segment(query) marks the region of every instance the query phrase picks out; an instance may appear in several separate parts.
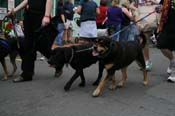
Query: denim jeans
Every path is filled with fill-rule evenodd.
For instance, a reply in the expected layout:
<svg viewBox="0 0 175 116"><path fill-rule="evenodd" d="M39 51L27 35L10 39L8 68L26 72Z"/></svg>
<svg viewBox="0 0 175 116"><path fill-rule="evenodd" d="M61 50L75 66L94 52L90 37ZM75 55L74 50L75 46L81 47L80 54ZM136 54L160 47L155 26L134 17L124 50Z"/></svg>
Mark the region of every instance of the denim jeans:
<svg viewBox="0 0 175 116"><path fill-rule="evenodd" d="M129 38L128 38L129 37L129 34L131 30L130 30L131 29L130 26L127 29L126 27L122 27L122 29L124 29L120 34L119 42L124 43L124 42L127 42ZM125 30L124 28L126 28Z"/></svg>
<svg viewBox="0 0 175 116"><path fill-rule="evenodd" d="M110 33L112 34L112 38L111 39L115 41L118 41L119 39L119 34L121 33L116 34L117 32L121 30L121 24L117 25L114 27L114 33Z"/></svg>
<svg viewBox="0 0 175 116"><path fill-rule="evenodd" d="M56 38L56 44L58 45L62 45L63 38L64 24L62 23L58 23L57 27L58 33L57 37Z"/></svg>
<svg viewBox="0 0 175 116"><path fill-rule="evenodd" d="M122 42L130 41L134 41L137 36L139 35L139 31L136 25L135 24L131 24L126 28L127 27L122 27L127 29L125 29L120 33L120 37L119 41Z"/></svg>

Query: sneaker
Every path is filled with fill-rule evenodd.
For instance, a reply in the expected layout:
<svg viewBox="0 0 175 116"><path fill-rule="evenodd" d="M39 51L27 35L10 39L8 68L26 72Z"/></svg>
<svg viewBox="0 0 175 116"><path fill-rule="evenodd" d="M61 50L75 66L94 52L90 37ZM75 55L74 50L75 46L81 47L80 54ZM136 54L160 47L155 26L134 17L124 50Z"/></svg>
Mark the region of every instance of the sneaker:
<svg viewBox="0 0 175 116"><path fill-rule="evenodd" d="M170 64L171 68L171 73L167 80L169 82L175 82L175 60L173 60L173 62L172 60Z"/></svg>
<svg viewBox="0 0 175 116"><path fill-rule="evenodd" d="M170 74L171 74L172 71L170 67L167 68L167 73Z"/></svg>
<svg viewBox="0 0 175 116"><path fill-rule="evenodd" d="M42 58L41 56L39 60L44 61L45 59L44 55Z"/></svg>
<svg viewBox="0 0 175 116"><path fill-rule="evenodd" d="M152 62L150 61L146 61L146 70L149 71L152 69Z"/></svg>
<svg viewBox="0 0 175 116"><path fill-rule="evenodd" d="M171 73L167 80L169 82L173 82L174 84L175 80L175 68L173 68Z"/></svg>

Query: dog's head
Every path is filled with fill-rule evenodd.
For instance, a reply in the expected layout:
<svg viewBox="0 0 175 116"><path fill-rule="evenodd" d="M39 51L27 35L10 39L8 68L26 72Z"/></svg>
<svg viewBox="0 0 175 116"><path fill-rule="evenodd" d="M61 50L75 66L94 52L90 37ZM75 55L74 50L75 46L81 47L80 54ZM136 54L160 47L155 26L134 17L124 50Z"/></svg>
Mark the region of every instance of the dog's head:
<svg viewBox="0 0 175 116"><path fill-rule="evenodd" d="M49 59L48 62L49 63L51 67L53 67L61 69L64 65L66 63L66 59L68 56L66 55L70 52L67 52L67 49L69 48L64 47L66 48L62 47L64 48L60 47L58 47L53 50Z"/></svg>
<svg viewBox="0 0 175 116"><path fill-rule="evenodd" d="M101 37L96 38L94 42L95 42L93 53L94 56L101 56L105 54L110 51L112 44L113 46L113 41L109 38L105 36Z"/></svg>

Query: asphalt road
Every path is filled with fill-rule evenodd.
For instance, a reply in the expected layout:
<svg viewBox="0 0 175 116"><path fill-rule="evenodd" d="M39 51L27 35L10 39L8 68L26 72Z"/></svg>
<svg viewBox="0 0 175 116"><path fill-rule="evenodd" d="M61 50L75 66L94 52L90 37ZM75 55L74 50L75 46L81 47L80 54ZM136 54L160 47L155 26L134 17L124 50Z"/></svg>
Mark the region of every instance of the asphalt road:
<svg viewBox="0 0 175 116"><path fill-rule="evenodd" d="M124 88L114 90L112 91L108 89L108 86L106 86L99 97L95 98L92 97L92 93L95 88L92 84L97 76L98 69L96 64L91 66L90 68L85 69L85 75L87 82L86 87L82 88L78 87L79 79L75 82L69 92L65 92L63 88L66 82L67 82L74 72L74 70L70 67L65 67L63 75L59 78L54 78L54 69L48 67L47 61L41 61L37 60L36 63L35 75L32 82L14 83L13 84L12 79L20 75L21 72L20 67L20 61L18 61L18 70L15 77L11 78L7 81L0 81L0 116L175 116L175 83L168 83L166 80L168 74L166 74L166 70L168 66L168 61L160 52L160 51L154 48L151 48L151 58L153 63L153 67L152 71L148 73L149 79L149 86L142 86L142 73L134 62L128 69L128 77L127 82ZM116 74L117 78L119 82L121 74L118 70ZM7 59L9 71L11 71L11 65ZM0 66L0 78L2 78L2 66Z"/></svg>

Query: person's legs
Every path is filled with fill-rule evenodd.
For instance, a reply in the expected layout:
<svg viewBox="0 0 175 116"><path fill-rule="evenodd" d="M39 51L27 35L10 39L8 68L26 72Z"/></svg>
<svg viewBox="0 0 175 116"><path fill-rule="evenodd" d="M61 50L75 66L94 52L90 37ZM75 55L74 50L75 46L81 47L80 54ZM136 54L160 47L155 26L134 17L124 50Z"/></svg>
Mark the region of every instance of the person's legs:
<svg viewBox="0 0 175 116"><path fill-rule="evenodd" d="M143 51L146 64L146 70L149 71L152 69L152 63L150 59L149 50L149 44L150 32L146 32L143 34L145 34L147 41L147 43L144 48Z"/></svg>
<svg viewBox="0 0 175 116"><path fill-rule="evenodd" d="M36 49L35 42L37 38L35 37L37 37L35 33L35 32L39 27L40 29L41 23L43 16L37 15L25 15L24 18L24 27L25 39L23 41L23 50L22 63L21 68L23 72L22 73L20 76L20 77L14 79L13 82L20 82L27 81L31 81L34 74L34 65L36 58Z"/></svg>
<svg viewBox="0 0 175 116"><path fill-rule="evenodd" d="M122 43L124 43L130 40L129 39L128 37L129 37L130 28L126 28L128 29L123 30L120 34L119 42ZM123 28L125 28L124 26Z"/></svg>
<svg viewBox="0 0 175 116"><path fill-rule="evenodd" d="M167 57L170 61L174 59L173 54L173 52L168 49L161 49L161 51L165 57Z"/></svg>
<svg viewBox="0 0 175 116"><path fill-rule="evenodd" d="M55 43L58 45L62 45L63 43L62 44L63 38L64 25L61 23L59 23L57 27L58 33L57 37L56 38Z"/></svg>
<svg viewBox="0 0 175 116"><path fill-rule="evenodd" d="M69 43L73 43L71 41L72 37L72 33L73 29L72 31L73 27L73 21L71 20L67 20L67 42Z"/></svg>
<svg viewBox="0 0 175 116"><path fill-rule="evenodd" d="M121 25L120 24L114 27L114 32L110 34L112 35L109 35L113 37L111 39L115 41L119 41L119 37L120 33L118 33L121 29Z"/></svg>
<svg viewBox="0 0 175 116"><path fill-rule="evenodd" d="M67 32L68 34L68 29L67 28L63 30L62 43L62 44L66 44L68 39Z"/></svg>
<svg viewBox="0 0 175 116"><path fill-rule="evenodd" d="M157 43L157 47L161 50L162 54L167 58L168 58L170 63L168 69L167 68L167 73L169 73L170 74L168 78L168 81L171 82L175 82L175 59L173 55L173 50L175 50L175 41L173 37L175 36L173 34L175 33L169 33L169 31L163 31L159 36Z"/></svg>
<svg viewBox="0 0 175 116"><path fill-rule="evenodd" d="M161 49L161 53L162 52L164 56L168 58L170 62L170 64L167 70L167 73L170 74L172 73L172 69L175 62L174 55L173 57L173 52L168 49Z"/></svg>
<svg viewBox="0 0 175 116"><path fill-rule="evenodd" d="M23 45L24 43L24 50L23 50L24 52L22 57L22 61L21 68L23 72L22 72L21 76L13 80L13 82L17 82L28 81L32 80L32 78L34 74L34 65L36 58L36 52L33 47L33 43L34 43L32 38L25 38Z"/></svg>
<svg viewBox="0 0 175 116"><path fill-rule="evenodd" d="M72 35L72 28L68 28L67 33L67 42L70 43L71 43Z"/></svg>

